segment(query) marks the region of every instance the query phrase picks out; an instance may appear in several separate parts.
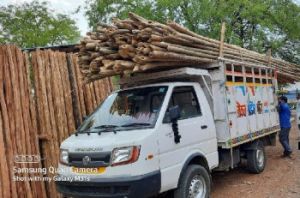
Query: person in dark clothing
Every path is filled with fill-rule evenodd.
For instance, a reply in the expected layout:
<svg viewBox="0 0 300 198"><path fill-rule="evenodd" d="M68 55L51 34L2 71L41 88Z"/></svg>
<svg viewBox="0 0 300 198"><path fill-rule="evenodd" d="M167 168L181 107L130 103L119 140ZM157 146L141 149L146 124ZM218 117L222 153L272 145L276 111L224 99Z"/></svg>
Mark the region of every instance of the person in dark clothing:
<svg viewBox="0 0 300 198"><path fill-rule="evenodd" d="M287 103L287 97L283 96L281 96L279 100L278 110L279 114L280 126L281 129L279 135L279 140L283 147L284 148L283 157L290 157L292 153L292 150L289 143L289 133L291 128L291 124L290 120L291 116L291 112L289 107Z"/></svg>

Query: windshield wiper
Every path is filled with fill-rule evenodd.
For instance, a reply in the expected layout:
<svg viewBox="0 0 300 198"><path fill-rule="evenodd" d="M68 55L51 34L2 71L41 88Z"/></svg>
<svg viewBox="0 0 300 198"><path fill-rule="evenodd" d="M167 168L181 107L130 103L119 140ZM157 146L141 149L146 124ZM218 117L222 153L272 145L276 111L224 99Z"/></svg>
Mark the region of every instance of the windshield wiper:
<svg viewBox="0 0 300 198"><path fill-rule="evenodd" d="M103 129L99 131L93 131L86 129L88 130L81 130L76 132L75 135L87 133L89 136L92 133L98 133L100 136L102 132L114 132L116 134L117 132L113 129L120 126L116 125L100 125L98 126L97 126L93 128L88 128L91 129Z"/></svg>
<svg viewBox="0 0 300 198"><path fill-rule="evenodd" d="M102 128L106 129L120 127L117 125L100 125L93 128L98 129L104 129Z"/></svg>
<svg viewBox="0 0 300 198"><path fill-rule="evenodd" d="M96 129L103 129L100 131L98 131L98 133L100 136L102 132L114 132L112 133L117 134L116 130L114 129L117 127L121 127L117 125L100 125L93 128Z"/></svg>
<svg viewBox="0 0 300 198"><path fill-rule="evenodd" d="M87 131L89 130L85 131L79 131L75 133L75 136L78 136L78 134L83 134L87 133L85 134L90 135L92 133L98 133L98 135L101 135L101 133L110 132L114 132L112 133L117 134L117 131L113 128L103 128L102 130L98 131Z"/></svg>
<svg viewBox="0 0 300 198"><path fill-rule="evenodd" d="M88 133L86 134L90 135L90 133L94 133L94 132L87 130L79 130L81 131L76 131L75 134L75 136L78 136L78 134L83 134Z"/></svg>
<svg viewBox="0 0 300 198"><path fill-rule="evenodd" d="M121 125L121 127L125 127L138 126L149 126L152 124L148 123L131 123L129 124Z"/></svg>

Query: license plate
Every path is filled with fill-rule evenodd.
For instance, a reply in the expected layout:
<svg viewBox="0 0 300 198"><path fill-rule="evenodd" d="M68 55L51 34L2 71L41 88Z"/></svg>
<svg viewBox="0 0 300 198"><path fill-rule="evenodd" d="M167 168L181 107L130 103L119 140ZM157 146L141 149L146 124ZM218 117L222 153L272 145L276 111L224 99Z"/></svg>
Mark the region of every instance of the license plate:
<svg viewBox="0 0 300 198"><path fill-rule="evenodd" d="M73 173L82 174L100 174L104 173L106 169L105 167L91 168L84 168L76 167L72 167L72 171Z"/></svg>

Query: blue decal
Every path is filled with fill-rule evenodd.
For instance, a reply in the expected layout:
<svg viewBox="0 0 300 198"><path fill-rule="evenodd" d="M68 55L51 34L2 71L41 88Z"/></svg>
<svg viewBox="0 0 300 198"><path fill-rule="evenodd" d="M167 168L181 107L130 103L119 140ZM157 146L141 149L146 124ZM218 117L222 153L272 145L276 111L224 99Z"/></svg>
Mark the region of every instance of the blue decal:
<svg viewBox="0 0 300 198"><path fill-rule="evenodd" d="M249 115L251 115L255 114L256 106L253 101L249 101L248 106L248 111Z"/></svg>
<svg viewBox="0 0 300 198"><path fill-rule="evenodd" d="M243 94L244 97L246 95L246 91L244 86L238 86L235 88L240 88Z"/></svg>

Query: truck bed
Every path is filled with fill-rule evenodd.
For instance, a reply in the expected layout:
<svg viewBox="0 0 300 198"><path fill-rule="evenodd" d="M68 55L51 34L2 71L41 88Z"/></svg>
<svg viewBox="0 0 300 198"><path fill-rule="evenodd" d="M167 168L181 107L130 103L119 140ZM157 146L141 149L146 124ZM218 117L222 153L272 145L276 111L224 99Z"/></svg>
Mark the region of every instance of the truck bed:
<svg viewBox="0 0 300 198"><path fill-rule="evenodd" d="M212 86L212 90L214 98L214 114L217 130L217 134L219 146L223 148L230 148L244 143L270 134L275 133L279 130L279 123L278 114L276 110L277 100L276 94L277 84L276 74L273 69L260 66L221 62L219 70L210 71L213 81Z"/></svg>

